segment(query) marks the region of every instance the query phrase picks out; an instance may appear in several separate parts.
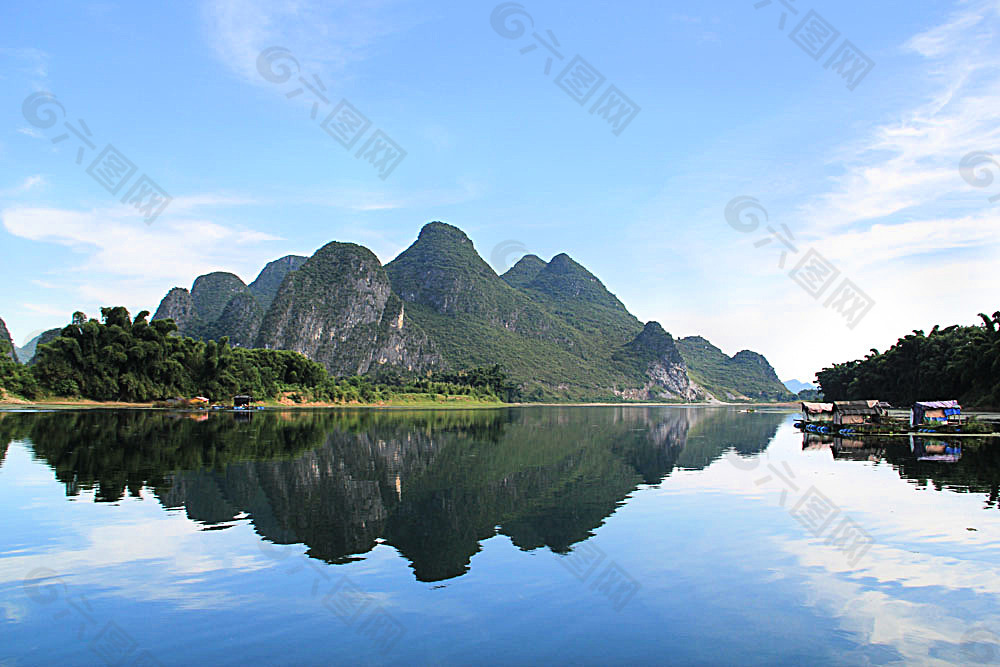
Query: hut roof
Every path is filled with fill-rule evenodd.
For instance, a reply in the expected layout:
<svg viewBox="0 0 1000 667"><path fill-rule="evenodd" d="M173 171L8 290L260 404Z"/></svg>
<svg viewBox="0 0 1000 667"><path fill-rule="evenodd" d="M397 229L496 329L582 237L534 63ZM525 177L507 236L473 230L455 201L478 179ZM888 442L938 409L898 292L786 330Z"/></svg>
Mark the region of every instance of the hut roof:
<svg viewBox="0 0 1000 667"><path fill-rule="evenodd" d="M843 401L834 403L834 411L846 415L876 415L881 414L881 409L878 400L860 400L858 401Z"/></svg>
<svg viewBox="0 0 1000 667"><path fill-rule="evenodd" d="M947 400L943 401L933 401L915 402L914 407L918 406L925 409L938 409L957 408L961 408L957 400Z"/></svg>
<svg viewBox="0 0 1000 667"><path fill-rule="evenodd" d="M833 412L834 408L834 403L803 402L801 404L803 411L810 413L816 414L820 413Z"/></svg>

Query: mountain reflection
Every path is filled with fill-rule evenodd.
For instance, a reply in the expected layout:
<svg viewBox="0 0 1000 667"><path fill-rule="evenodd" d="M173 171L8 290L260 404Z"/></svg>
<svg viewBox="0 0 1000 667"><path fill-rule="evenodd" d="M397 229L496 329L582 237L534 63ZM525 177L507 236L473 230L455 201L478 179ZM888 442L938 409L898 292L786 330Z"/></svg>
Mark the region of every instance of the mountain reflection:
<svg viewBox="0 0 1000 667"><path fill-rule="evenodd" d="M371 550L382 539L408 558L418 581L437 581L463 575L482 541L500 533L524 551L545 547L563 554L588 537L642 484L658 484L676 468L702 469L731 448L748 455L765 449L787 415L765 413L749 416L718 409L667 409L624 407L583 411L563 408L468 411L342 411L262 412L238 421L232 414L199 415L133 411L85 411L5 414L0 422L0 443L26 439L37 456L51 466L71 497L90 489L98 502L109 502L150 489L166 508L182 508L190 519L217 530L247 516L263 539L278 544L305 544L310 557L342 564Z"/></svg>

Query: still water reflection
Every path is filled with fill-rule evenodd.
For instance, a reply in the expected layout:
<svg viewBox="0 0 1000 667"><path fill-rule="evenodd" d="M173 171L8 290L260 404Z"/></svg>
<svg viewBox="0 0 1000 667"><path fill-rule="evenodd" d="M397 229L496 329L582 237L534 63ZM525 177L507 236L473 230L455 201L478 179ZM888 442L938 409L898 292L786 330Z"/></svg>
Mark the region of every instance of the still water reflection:
<svg viewBox="0 0 1000 667"><path fill-rule="evenodd" d="M999 448L995 441L845 440L798 434L784 412L741 414L730 409L621 407L399 412L377 411L268 412L242 416L125 411L0 412L0 510L6 533L0 557L4 642L0 657L15 664L236 662L248 657L281 663L381 662L785 663L1000 662ZM835 532L849 521L857 535Z"/></svg>

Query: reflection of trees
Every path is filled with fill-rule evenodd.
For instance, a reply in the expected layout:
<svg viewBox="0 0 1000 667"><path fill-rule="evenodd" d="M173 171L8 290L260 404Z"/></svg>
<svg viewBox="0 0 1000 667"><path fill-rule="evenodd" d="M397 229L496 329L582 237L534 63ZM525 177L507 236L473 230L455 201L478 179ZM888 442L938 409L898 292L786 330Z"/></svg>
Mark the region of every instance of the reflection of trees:
<svg viewBox="0 0 1000 667"><path fill-rule="evenodd" d="M1000 493L1000 449L993 438L954 438L948 443L961 447L961 457L956 461L943 461L921 460L918 455L921 442L927 443L926 439L914 438L916 453L908 438L869 437L854 439L843 439L804 433L803 448L816 448L823 443L829 445L835 458L849 460L884 461L892 465L901 477L920 487L929 487L939 490L946 489L958 492L987 494L987 506L1000 507L997 500Z"/></svg>
<svg viewBox="0 0 1000 667"><path fill-rule="evenodd" d="M149 486L166 507L182 507L193 521L220 527L246 512L263 538L276 543L305 543L310 556L336 563L371 550L380 536L407 556L419 580L432 581L462 575L483 540L502 532L521 549L547 548L564 553L589 536L639 485L660 483L675 467L702 468L733 446L745 454L763 450L773 436L784 415L737 416L720 410L623 408L595 410L556 408L473 411L328 411L255 414L249 422L236 422L231 414L212 414L204 421L156 412L69 412L10 416L71 494L93 487L97 500L115 500ZM0 435L11 427L0 421Z"/></svg>

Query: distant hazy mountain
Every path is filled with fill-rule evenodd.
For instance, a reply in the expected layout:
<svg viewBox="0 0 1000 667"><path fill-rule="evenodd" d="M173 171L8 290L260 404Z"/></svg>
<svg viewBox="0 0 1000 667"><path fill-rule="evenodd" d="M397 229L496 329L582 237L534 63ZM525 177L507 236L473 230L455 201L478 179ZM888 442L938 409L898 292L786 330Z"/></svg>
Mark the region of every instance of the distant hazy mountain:
<svg viewBox="0 0 1000 667"><path fill-rule="evenodd" d="M184 335L215 339L227 336L236 344L295 350L324 364L334 375L420 373L436 369L457 369L499 363L522 388L528 400L764 400L792 398L761 355L746 350L730 358L702 338L676 340L656 322L643 324L589 271L564 253L547 262L534 255L525 256L501 277L483 260L466 234L454 226L434 222L423 227L414 243L384 267L370 250L354 244L332 242L307 259L290 255L268 264L249 288L234 274L216 273L198 277L191 289L173 288L164 298L153 319L173 318Z"/></svg>
<svg viewBox="0 0 1000 667"><path fill-rule="evenodd" d="M800 381L796 379L784 381L784 385L791 393L797 394L804 390L814 390L818 389L817 385Z"/></svg>
<svg viewBox="0 0 1000 667"><path fill-rule="evenodd" d="M23 347L17 348L17 354L19 361L23 364L30 364L34 359L38 345L45 344L50 342L59 336L63 328L54 328L45 331L28 341Z"/></svg>

